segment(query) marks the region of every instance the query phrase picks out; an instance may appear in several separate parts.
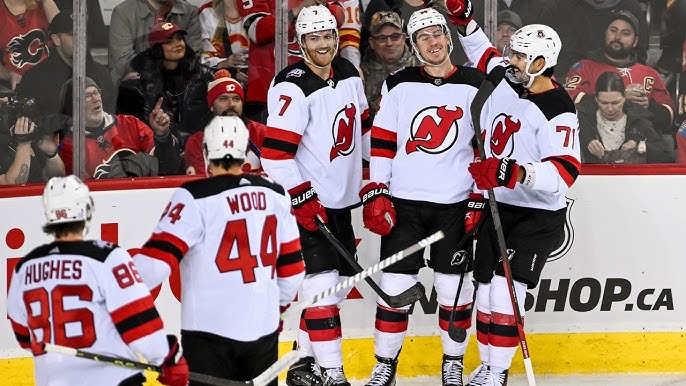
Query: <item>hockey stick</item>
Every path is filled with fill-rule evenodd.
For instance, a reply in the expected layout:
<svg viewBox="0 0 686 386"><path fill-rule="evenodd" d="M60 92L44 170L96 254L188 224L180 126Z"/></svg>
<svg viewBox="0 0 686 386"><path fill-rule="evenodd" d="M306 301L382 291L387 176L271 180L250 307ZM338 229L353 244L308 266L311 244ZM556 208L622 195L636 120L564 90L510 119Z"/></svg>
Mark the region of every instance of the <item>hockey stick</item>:
<svg viewBox="0 0 686 386"><path fill-rule="evenodd" d="M465 273L466 273L467 265L465 264L461 273L459 282L450 316L450 320L448 328L448 335L454 342L462 343L466 338L466 329L458 327L454 324L454 319L458 301L461 291ZM468 233L467 231L458 243L458 247L456 249L460 248L468 238L474 236L486 217L484 214ZM472 246L472 254L474 250Z"/></svg>
<svg viewBox="0 0 686 386"><path fill-rule="evenodd" d="M244 386L248 385L257 386L265 386L275 378L282 372L286 370L300 359L300 354L296 351L290 351L276 362L256 377L249 381L236 381L193 372L189 372L189 380L219 386ZM162 370L160 366L134 361L124 358L97 354L81 350L68 347L44 343L44 351L83 358L127 368L156 372L162 375Z"/></svg>
<svg viewBox="0 0 686 386"><path fill-rule="evenodd" d="M519 340L521 348L528 382L530 386L536 386L535 379L522 319L519 309L519 303L516 294L503 231L495 195L493 189L488 189L489 201L490 208L493 219L500 254L503 266L504 275L507 283L517 326ZM485 162L486 158L484 143L481 133L480 119L483 107L495 88L495 85L487 79L482 83L473 99L470 107L476 140L481 160Z"/></svg>
<svg viewBox="0 0 686 386"><path fill-rule="evenodd" d="M383 291L371 277L367 277L363 280L376 292L378 296L386 302L391 308L401 308L405 306L410 305L426 295L424 286L418 280L414 285L398 295L389 295ZM357 261L337 238L318 215L315 221L319 229L335 248L358 273L364 270Z"/></svg>
<svg viewBox="0 0 686 386"><path fill-rule="evenodd" d="M421 250L439 240L445 237L443 231L439 231L421 240L405 249L398 252L388 257L341 282L337 285L323 291L311 298L298 302L282 314L282 320L291 314L299 313L305 308L341 290L351 287L360 281L397 262L414 253Z"/></svg>

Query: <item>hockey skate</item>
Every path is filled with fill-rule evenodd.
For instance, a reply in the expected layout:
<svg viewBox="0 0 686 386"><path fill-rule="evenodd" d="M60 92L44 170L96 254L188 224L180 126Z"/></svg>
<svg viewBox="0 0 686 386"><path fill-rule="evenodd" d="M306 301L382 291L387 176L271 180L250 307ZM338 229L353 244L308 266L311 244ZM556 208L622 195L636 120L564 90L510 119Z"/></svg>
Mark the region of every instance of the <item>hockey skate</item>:
<svg viewBox="0 0 686 386"><path fill-rule="evenodd" d="M377 360L377 364L373 368L370 380L365 386L394 386L396 382L397 359L392 359L375 356Z"/></svg>
<svg viewBox="0 0 686 386"><path fill-rule="evenodd" d="M462 374L464 366L463 365L463 356L453 356L445 354L443 355L442 374L442 386L463 386Z"/></svg>
<svg viewBox="0 0 686 386"><path fill-rule="evenodd" d="M481 363L469 376L467 386L486 386L491 385L490 373L489 366L483 363Z"/></svg>
<svg viewBox="0 0 686 386"><path fill-rule="evenodd" d="M319 366L315 362L315 358L307 356L309 357L302 357L297 363L290 367L287 373L286 382L287 386L323 386L322 378L321 378Z"/></svg>
<svg viewBox="0 0 686 386"><path fill-rule="evenodd" d="M347 380L343 371L342 366L337 368L331 368L327 369L325 368L321 368L321 372L322 376L323 386L351 386Z"/></svg>
<svg viewBox="0 0 686 386"><path fill-rule="evenodd" d="M491 385L494 386L505 386L507 385L508 375L508 370L504 370L504 371L496 373L495 372L491 372Z"/></svg>

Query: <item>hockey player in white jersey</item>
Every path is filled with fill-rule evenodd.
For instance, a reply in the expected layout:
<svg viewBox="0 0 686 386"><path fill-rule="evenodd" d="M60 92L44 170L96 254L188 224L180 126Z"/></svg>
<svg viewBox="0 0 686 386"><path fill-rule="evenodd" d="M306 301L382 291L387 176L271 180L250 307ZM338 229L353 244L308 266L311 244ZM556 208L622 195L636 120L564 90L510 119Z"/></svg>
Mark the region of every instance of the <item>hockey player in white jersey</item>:
<svg viewBox="0 0 686 386"><path fill-rule="evenodd" d="M18 262L14 270L7 299L7 311L14 334L21 347L31 351L34 356L36 386L64 385L141 386L146 380L141 371L52 352L45 353L42 342L138 361L142 358L152 364L161 366L163 371L157 380L166 385L185 386L188 382L188 367L180 352L177 337L165 335L162 322L149 291L142 281L128 252L113 244L97 240L84 240L83 235L94 208L88 187L73 175L51 178L44 188L43 203L47 222L43 229L48 234L54 236L54 241L36 248Z"/></svg>
<svg viewBox="0 0 686 386"><path fill-rule="evenodd" d="M526 290L536 287L546 260L563 235L566 209L565 195L580 172L578 127L575 106L563 87L551 78L561 47L559 36L551 27L538 24L524 26L513 34L502 58L467 11L472 9L470 0L448 0L445 5L458 28L461 42L469 59L488 74L489 80L497 86L484 106L480 119L487 160L470 164L469 170L480 190L494 188L504 234L521 315L523 315ZM469 385L507 385L508 371L519 342L514 310L504 275L493 221L490 217L483 225L478 235L475 262L474 278L479 283L476 297L477 319L477 339L482 363L470 376Z"/></svg>
<svg viewBox="0 0 686 386"><path fill-rule="evenodd" d="M383 85L380 108L374 120L371 136L370 182L359 192L364 204L363 215L365 226L373 232L381 235L381 257L411 245L412 241L440 230L446 234L446 238L431 246L428 266L434 270L434 284L439 305L438 322L443 351L442 386L462 386L462 362L468 340L461 343L453 340L447 335L452 314L456 326L468 330L471 325L471 308L473 291L471 253L465 245L457 245L466 233L465 217L474 182L466 169L474 157L472 142L474 136L469 105L486 75L476 69L454 65L449 58L454 45L444 16L431 8L417 10L410 16L407 27L412 47L422 66L405 68L389 75ZM397 310L378 298L375 327L375 353L378 363L374 368L368 386L395 386L397 360L408 325L409 305ZM380 288L390 295L396 295L415 285L419 270L426 265L421 251L384 270L380 279ZM465 275L456 308L455 299L461 273Z"/></svg>
<svg viewBox="0 0 686 386"><path fill-rule="evenodd" d="M185 183L174 192L151 237L134 258L144 282L153 289L171 274L173 266L180 269L182 289L181 332L185 355L191 371L237 381L247 381L259 375L277 360L280 314L293 300L304 275L304 268L297 226L291 210L289 197L283 187L259 175L243 174L241 167L245 161L249 134L241 118L233 116L217 116L204 129L203 149L212 177ZM203 384L191 381L191 386ZM278 385L276 379L270 385Z"/></svg>
<svg viewBox="0 0 686 386"><path fill-rule="evenodd" d="M269 175L288 189L292 197L293 211L298 221L307 273L303 283L302 296L306 298L337 284L342 277L350 276L356 272L335 249L318 229L316 222L319 216L353 255L357 246L351 220L351 209L359 204L358 193L362 184L362 170L363 148L369 151L369 141L363 141L363 136L371 126L368 117L368 108L363 86L358 70L347 60L336 56L339 40L335 19L326 7L319 5L304 8L299 14L296 23L296 35L305 59L287 67L274 78L268 93L268 120L262 151L262 165ZM301 318L298 342L302 360L290 369L286 381L290 385L349 385L343 371L341 327L338 304L346 297L348 290L326 298L304 310Z"/></svg>

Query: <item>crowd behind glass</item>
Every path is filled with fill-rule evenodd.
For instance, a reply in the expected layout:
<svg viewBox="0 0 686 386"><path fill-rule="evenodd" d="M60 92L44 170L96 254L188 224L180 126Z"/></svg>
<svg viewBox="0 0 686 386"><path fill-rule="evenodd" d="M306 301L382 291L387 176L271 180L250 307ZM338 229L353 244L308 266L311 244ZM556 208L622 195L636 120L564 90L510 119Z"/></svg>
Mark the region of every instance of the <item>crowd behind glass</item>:
<svg viewBox="0 0 686 386"><path fill-rule="evenodd" d="M72 3L62 0L3 0L7 6L0 8L0 19L9 21L0 33L0 185L31 183L74 172L72 162L74 150L72 108L73 92L80 92L85 104L85 179L206 173L201 148L203 127L216 115L242 116L251 131L251 151L246 171L259 171L259 149L266 119L266 94L274 74L275 30L275 1L266 0L214 0L206 2L179 0L121 0L112 11L100 9L99 2L88 2L86 78L84 90L74 90L71 80L74 50ZM686 62L686 29L681 21L686 17L686 0L666 1L610 0L499 0L494 43L501 52L512 34L523 25L542 22L557 30L563 43L554 78L566 88L577 105L582 162L589 164L670 164L686 162L686 116L684 97ZM401 67L418 65L403 25L412 12L422 6L421 1L289 0L287 16L291 27L303 7L323 2L336 17L339 28L339 55L351 61L364 76L365 90L372 114L377 109L384 77ZM289 28L288 63L300 61L298 45ZM475 1L475 19L484 26L484 2ZM458 62L471 67L457 44L452 56Z"/></svg>

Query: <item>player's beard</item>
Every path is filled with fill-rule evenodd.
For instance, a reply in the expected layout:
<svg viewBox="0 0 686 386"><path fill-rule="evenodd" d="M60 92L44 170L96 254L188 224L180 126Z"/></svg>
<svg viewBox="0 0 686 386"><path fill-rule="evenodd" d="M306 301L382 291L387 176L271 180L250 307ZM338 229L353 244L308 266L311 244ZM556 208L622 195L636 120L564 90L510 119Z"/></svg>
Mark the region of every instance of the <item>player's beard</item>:
<svg viewBox="0 0 686 386"><path fill-rule="evenodd" d="M631 56L632 50L624 45L620 42L613 42L615 41L609 43L604 46L604 51L610 58L618 60L626 59ZM618 43L620 48L613 47L613 43Z"/></svg>
<svg viewBox="0 0 686 386"><path fill-rule="evenodd" d="M320 67L325 67L331 64L332 61L335 54L333 46L329 46L326 54L323 55L316 52L321 50L321 48L311 50L306 48L306 53L309 59L315 66Z"/></svg>
<svg viewBox="0 0 686 386"><path fill-rule="evenodd" d="M525 73L521 71L514 65L510 64L506 69L506 75L509 80L514 83L519 84L526 84L530 81L530 76Z"/></svg>

